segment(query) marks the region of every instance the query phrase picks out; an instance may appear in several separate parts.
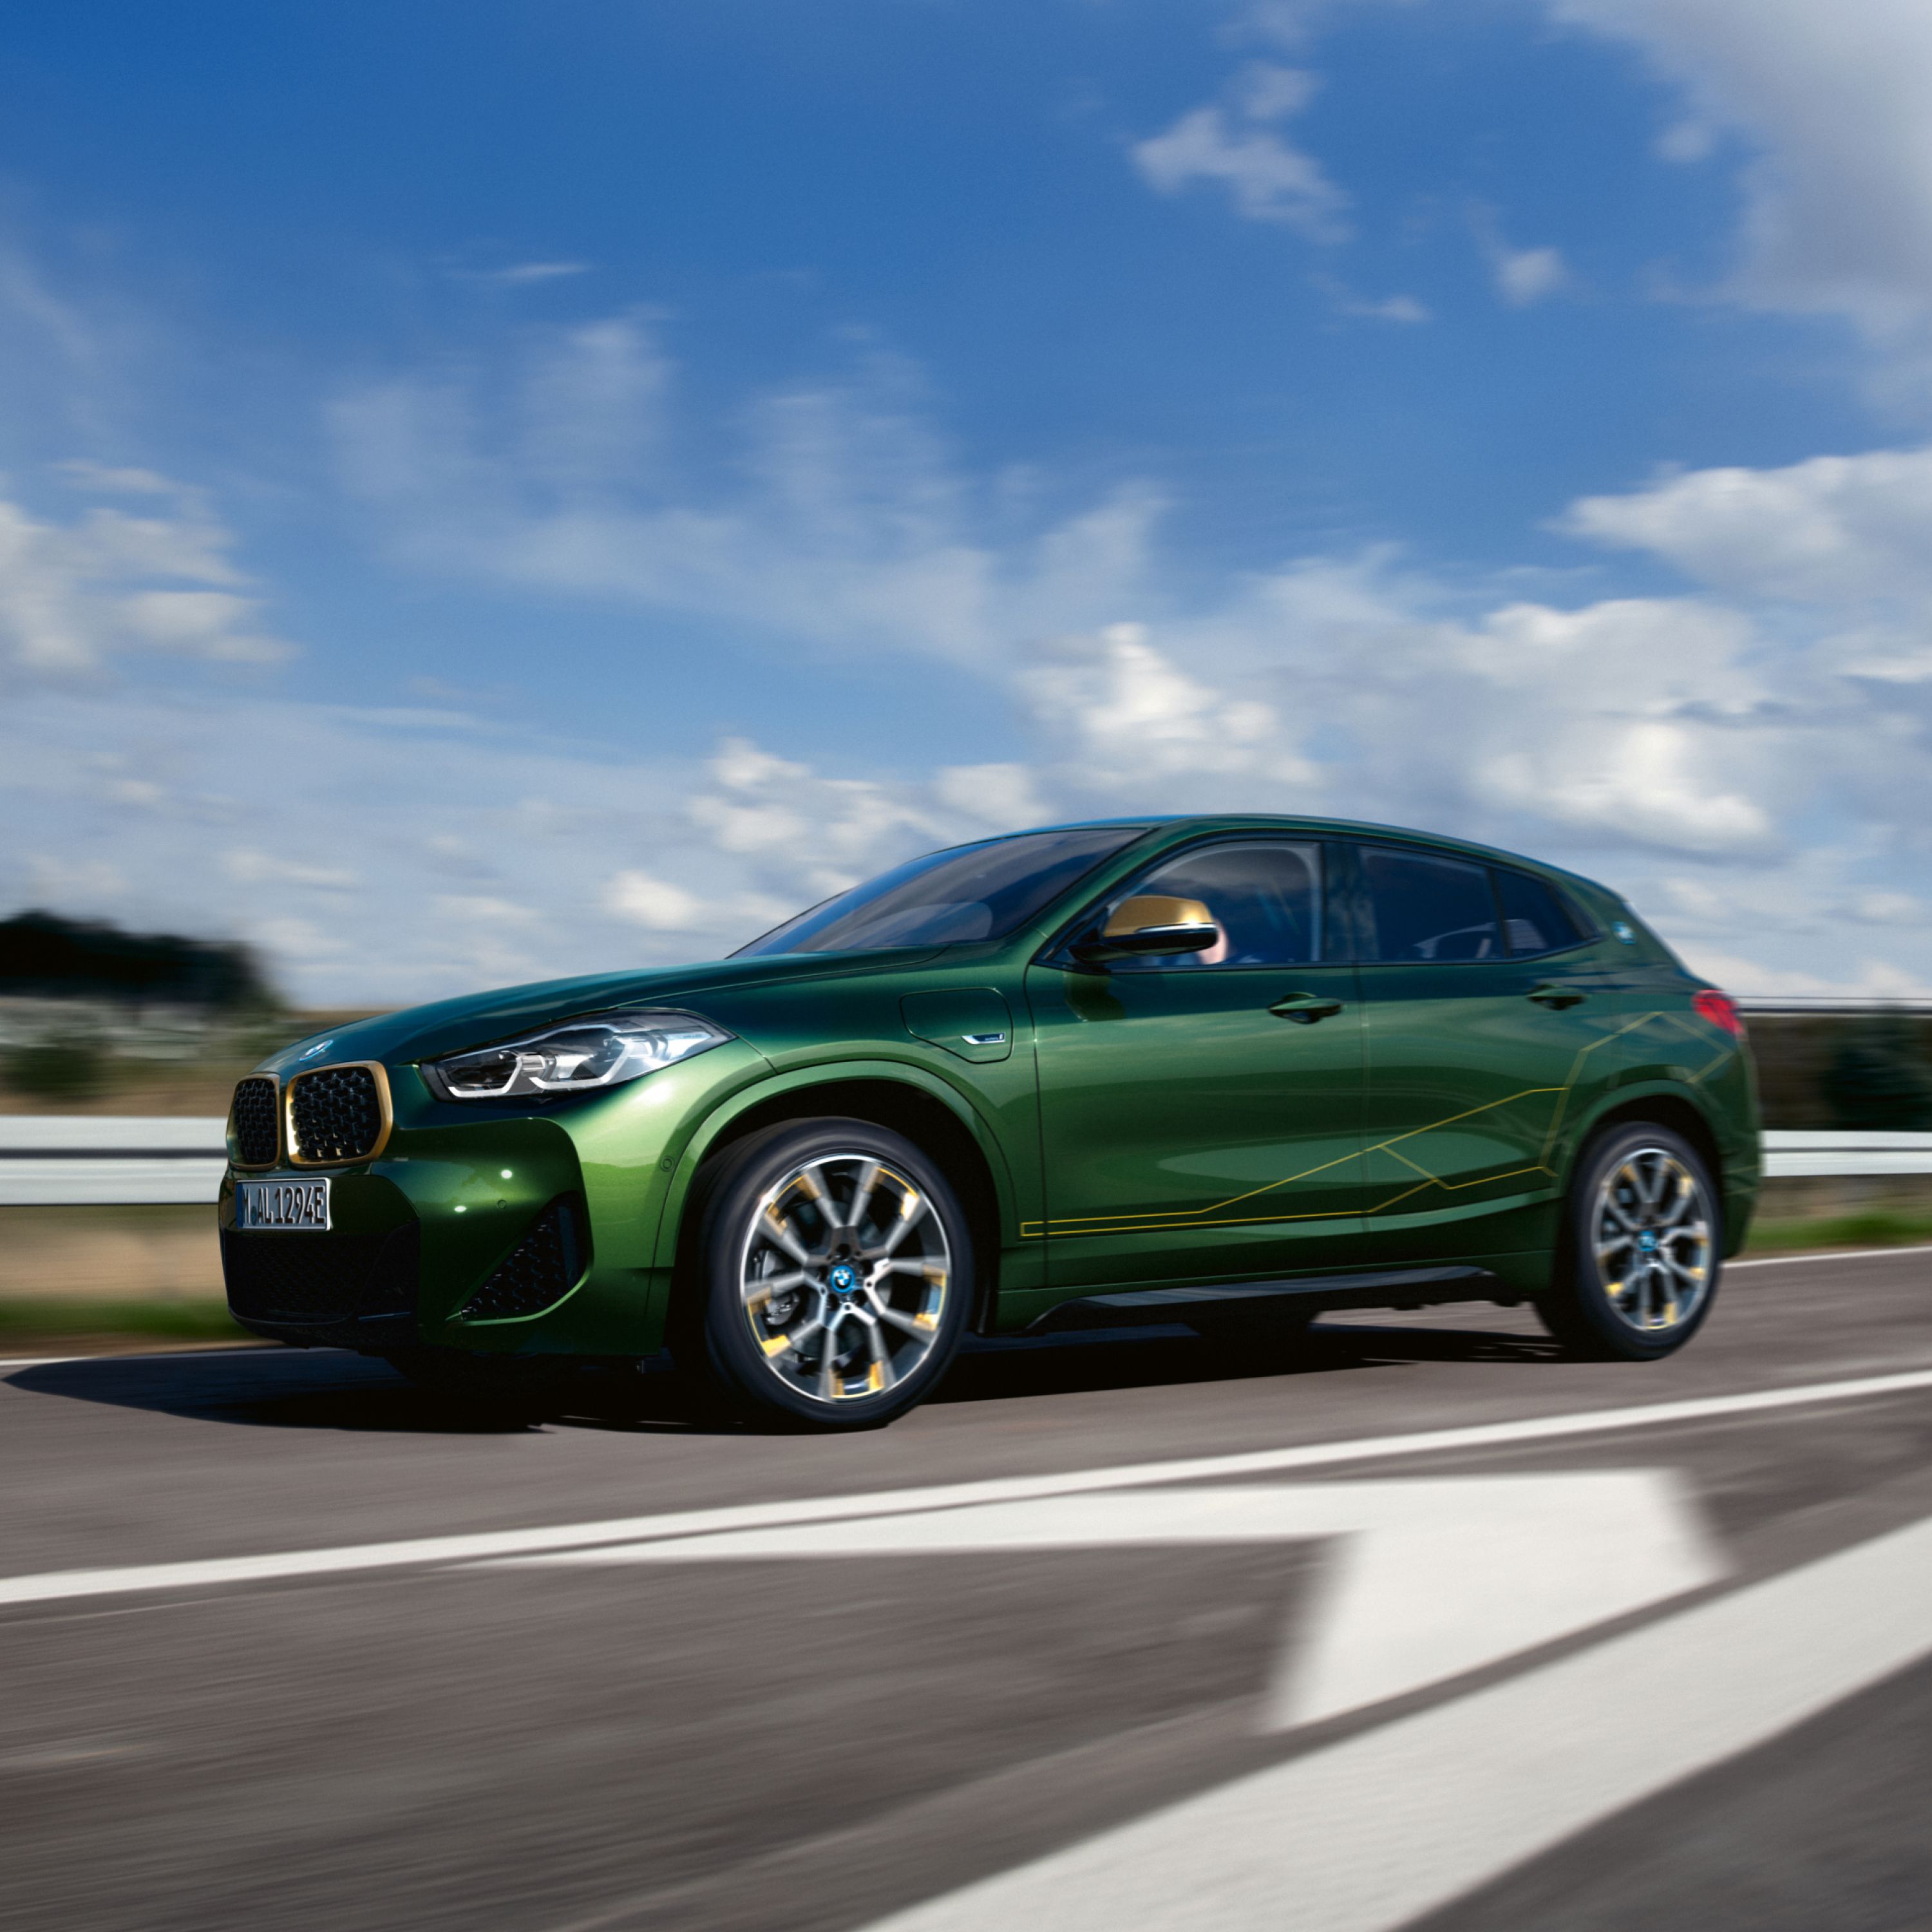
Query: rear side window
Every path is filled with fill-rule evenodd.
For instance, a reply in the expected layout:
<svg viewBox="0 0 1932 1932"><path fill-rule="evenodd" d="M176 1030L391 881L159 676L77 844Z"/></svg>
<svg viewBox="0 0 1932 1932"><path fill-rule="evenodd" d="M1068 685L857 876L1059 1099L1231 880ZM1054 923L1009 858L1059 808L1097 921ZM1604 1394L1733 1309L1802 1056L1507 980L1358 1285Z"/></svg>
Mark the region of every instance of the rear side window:
<svg viewBox="0 0 1932 1932"><path fill-rule="evenodd" d="M1498 869L1495 875L1510 952L1514 956L1522 957L1556 951L1576 944L1586 937L1574 915L1552 887L1544 881L1526 874Z"/></svg>
<svg viewBox="0 0 1932 1932"><path fill-rule="evenodd" d="M1108 910L1127 897L1153 893L1204 904L1222 933L1217 945L1202 953L1119 959L1109 968L1113 973L1228 966L1277 966L1309 964L1321 958L1321 851L1316 844L1270 841L1222 844L1195 849L1158 865L1113 898Z"/></svg>
<svg viewBox="0 0 1932 1932"><path fill-rule="evenodd" d="M1365 847L1360 852L1364 927L1361 955L1366 960L1408 962L1474 961L1501 958L1504 951L1487 868L1477 864L1392 848Z"/></svg>

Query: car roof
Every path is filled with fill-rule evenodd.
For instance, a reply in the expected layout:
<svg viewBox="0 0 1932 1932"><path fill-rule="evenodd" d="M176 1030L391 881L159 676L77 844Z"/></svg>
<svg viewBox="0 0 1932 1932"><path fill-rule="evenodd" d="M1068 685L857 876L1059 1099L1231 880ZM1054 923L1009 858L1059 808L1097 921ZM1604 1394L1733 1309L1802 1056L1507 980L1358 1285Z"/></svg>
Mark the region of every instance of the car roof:
<svg viewBox="0 0 1932 1932"><path fill-rule="evenodd" d="M1184 814L1148 814L1090 819L1024 828L1025 832L1052 832L1120 827L1184 836L1195 833L1284 830L1322 835L1390 838L1421 843L1487 862L1525 866L1602 890L1596 882L1559 866L1511 850L1449 835L1383 823L1304 814L1228 813ZM1024 836L1018 831L1006 836Z"/></svg>

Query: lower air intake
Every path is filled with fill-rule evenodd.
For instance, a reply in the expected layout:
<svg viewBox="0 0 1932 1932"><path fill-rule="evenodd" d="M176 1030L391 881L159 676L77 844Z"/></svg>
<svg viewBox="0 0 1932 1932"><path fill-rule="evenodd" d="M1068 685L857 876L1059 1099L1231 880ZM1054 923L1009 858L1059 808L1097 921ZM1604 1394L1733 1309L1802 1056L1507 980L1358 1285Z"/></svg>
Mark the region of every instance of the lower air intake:
<svg viewBox="0 0 1932 1932"><path fill-rule="evenodd" d="M386 1234L362 1236L328 1232L241 1232L224 1229L220 1240L229 1305L238 1319L304 1324L332 1324L364 1318L412 1315L416 1307L418 1269L418 1227L413 1221Z"/></svg>
<svg viewBox="0 0 1932 1932"><path fill-rule="evenodd" d="M586 1258L581 1207L574 1197L566 1196L547 1208L514 1249L459 1312L460 1318L471 1322L509 1319L537 1315L563 1298L580 1277Z"/></svg>

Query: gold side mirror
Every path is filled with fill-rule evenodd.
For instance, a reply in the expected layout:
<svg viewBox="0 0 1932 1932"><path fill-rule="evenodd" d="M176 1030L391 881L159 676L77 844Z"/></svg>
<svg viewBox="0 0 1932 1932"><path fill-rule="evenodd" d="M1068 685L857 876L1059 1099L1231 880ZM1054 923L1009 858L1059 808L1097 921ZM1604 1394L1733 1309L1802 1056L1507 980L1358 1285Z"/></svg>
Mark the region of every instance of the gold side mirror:
<svg viewBox="0 0 1932 1932"><path fill-rule="evenodd" d="M1101 936L1105 941L1114 942L1147 930L1198 928L1206 928L1210 935L1204 943L1210 946L1219 932L1209 909L1202 902L1158 895L1135 895L1123 901L1110 916Z"/></svg>
<svg viewBox="0 0 1932 1932"><path fill-rule="evenodd" d="M1221 938L1220 930L1207 907L1199 901L1148 894L1130 896L1116 908L1099 936L1077 943L1072 950L1083 961L1100 962L1111 957L1172 955L1198 952L1212 948Z"/></svg>

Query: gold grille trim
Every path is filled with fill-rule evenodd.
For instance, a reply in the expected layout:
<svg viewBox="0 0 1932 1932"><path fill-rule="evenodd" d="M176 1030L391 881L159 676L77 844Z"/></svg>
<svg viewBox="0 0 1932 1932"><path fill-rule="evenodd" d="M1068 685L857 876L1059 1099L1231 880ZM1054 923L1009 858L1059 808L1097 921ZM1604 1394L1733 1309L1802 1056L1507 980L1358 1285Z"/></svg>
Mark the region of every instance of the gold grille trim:
<svg viewBox="0 0 1932 1932"><path fill-rule="evenodd" d="M386 1069L378 1062L349 1062L306 1070L289 1078L284 1088L282 1117L284 1144L290 1165L305 1168L352 1165L377 1158L386 1144L393 1128L393 1111ZM320 1130L329 1138L319 1139L317 1132L311 1131L308 1140L318 1150L305 1152L303 1136L297 1125L296 1104L298 1094L310 1083L333 1076L334 1084L344 1084L342 1076L361 1073L368 1076L374 1112L374 1124L352 1120L352 1134L332 1124ZM352 1099L344 1105L353 1108ZM373 1134L365 1130L373 1124Z"/></svg>

